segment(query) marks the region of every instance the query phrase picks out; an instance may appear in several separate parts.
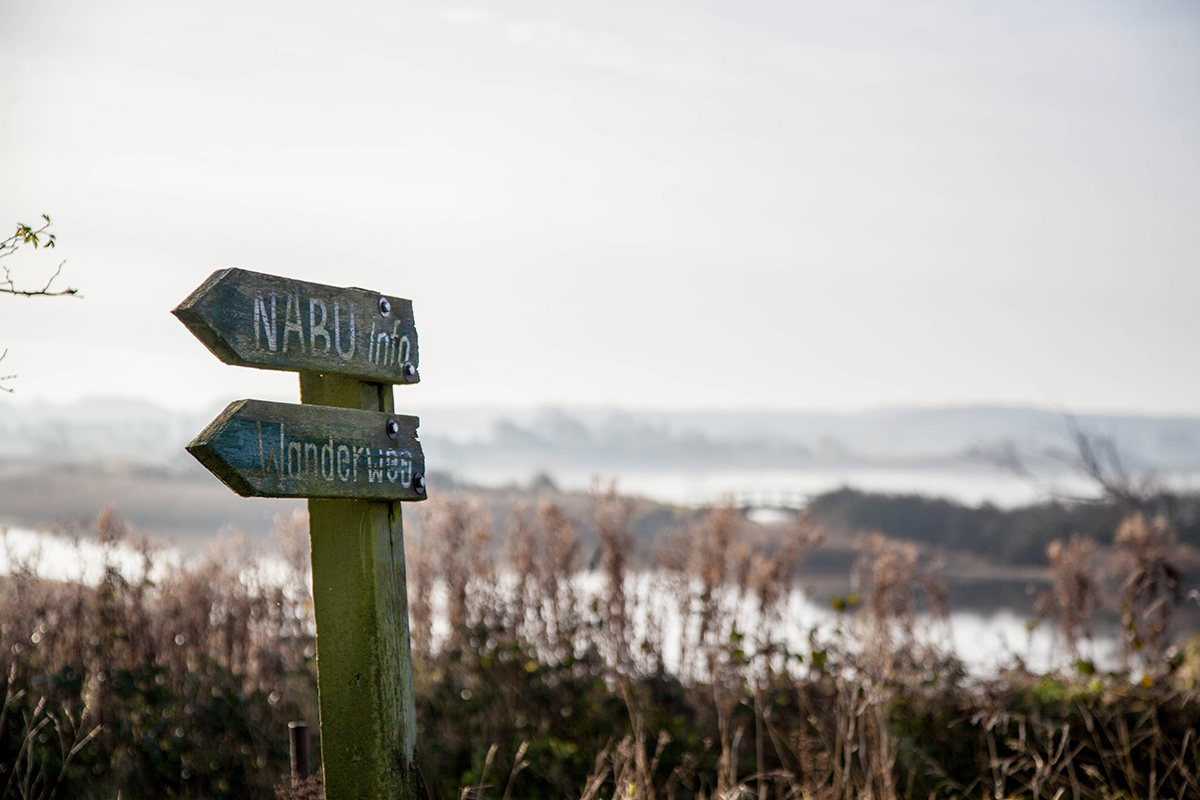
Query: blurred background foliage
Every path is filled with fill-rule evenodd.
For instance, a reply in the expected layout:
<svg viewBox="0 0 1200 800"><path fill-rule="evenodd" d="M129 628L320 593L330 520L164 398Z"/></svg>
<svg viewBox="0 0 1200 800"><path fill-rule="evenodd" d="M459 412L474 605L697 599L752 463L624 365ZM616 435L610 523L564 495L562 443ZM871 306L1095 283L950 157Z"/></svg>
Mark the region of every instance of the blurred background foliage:
<svg viewBox="0 0 1200 800"><path fill-rule="evenodd" d="M681 515L649 554L636 554L634 501L597 486L582 514L570 513L550 495L517 504L500 538L483 502L466 492L414 506L406 532L421 775L430 798L603 797L676 798L759 797L1200 796L1199 701L1200 639L1180 639L1173 620L1182 597L1176 532L1166 517L1127 516L1101 538L1050 542L1052 582L1038 611L1060 626L1071 657L1059 671L1038 675L1016 659L994 676L971 676L943 643L945 591L917 546L876 532L860 535L851 572L854 595L839 598L834 626L799 643L782 635L799 575L827 538L813 512L765 533L732 507ZM317 720L315 648L304 515L277 519L275 549L268 555L231 540L183 563L135 536L109 511L87 529L62 532L100 545L106 556L100 581L39 579L34 558L19 563L0 582L0 659L5 699L0 721L0 798L319 797L319 786L293 786L288 776L288 720ZM1118 615L1124 648L1122 669L1106 673L1081 648L1103 611ZM594 548L579 537L584 525L593 532Z"/></svg>

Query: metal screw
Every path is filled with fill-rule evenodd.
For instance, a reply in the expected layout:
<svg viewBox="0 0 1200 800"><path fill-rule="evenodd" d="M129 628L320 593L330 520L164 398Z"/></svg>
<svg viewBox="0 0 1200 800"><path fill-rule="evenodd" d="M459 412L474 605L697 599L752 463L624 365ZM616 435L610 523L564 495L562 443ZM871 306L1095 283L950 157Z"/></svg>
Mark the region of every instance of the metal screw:
<svg viewBox="0 0 1200 800"><path fill-rule="evenodd" d="M420 473L415 473L412 480L412 485L417 494L424 495L426 491L425 480L424 475Z"/></svg>
<svg viewBox="0 0 1200 800"><path fill-rule="evenodd" d="M402 370L404 378L406 383L416 381L417 373L416 367L410 362L404 362Z"/></svg>
<svg viewBox="0 0 1200 800"><path fill-rule="evenodd" d="M389 417L385 424L385 430L388 437L393 440L397 440L399 433L399 426L397 422L394 418Z"/></svg>
<svg viewBox="0 0 1200 800"><path fill-rule="evenodd" d="M391 309L390 301L385 296L380 296L378 299L378 309L381 316L386 317L390 315Z"/></svg>

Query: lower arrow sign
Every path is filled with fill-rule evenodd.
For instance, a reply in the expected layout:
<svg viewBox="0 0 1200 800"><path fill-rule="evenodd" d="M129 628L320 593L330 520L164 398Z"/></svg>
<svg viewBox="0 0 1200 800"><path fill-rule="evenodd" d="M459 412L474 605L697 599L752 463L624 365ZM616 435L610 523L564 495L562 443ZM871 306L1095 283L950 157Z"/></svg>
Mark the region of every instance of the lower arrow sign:
<svg viewBox="0 0 1200 800"><path fill-rule="evenodd" d="M217 477L241 496L335 498L420 501L426 498L423 451L417 437L418 417L311 405L299 405L243 399L231 404L185 448Z"/></svg>

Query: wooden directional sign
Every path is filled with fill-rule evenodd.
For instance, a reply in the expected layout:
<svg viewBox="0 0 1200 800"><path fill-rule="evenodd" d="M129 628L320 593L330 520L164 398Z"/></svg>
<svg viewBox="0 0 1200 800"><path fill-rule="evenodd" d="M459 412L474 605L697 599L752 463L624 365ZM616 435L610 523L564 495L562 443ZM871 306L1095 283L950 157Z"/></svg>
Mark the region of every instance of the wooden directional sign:
<svg viewBox="0 0 1200 800"><path fill-rule="evenodd" d="M231 404L186 447L188 451L240 496L270 497L343 498L370 500L425 500L424 457L417 435L417 417L312 405L299 405L243 399Z"/></svg>
<svg viewBox="0 0 1200 800"><path fill-rule="evenodd" d="M424 457L417 435L418 418L395 414L392 384L418 382L418 350L411 301L359 289L330 287L232 268L216 272L173 312L217 357L232 365L300 372L301 406L247 399L233 403L187 446L188 451L240 496L309 497L314 611L317 626L318 676L325 796L332 800L387 798L417 799L419 782L415 762L416 730L400 500L425 500Z"/></svg>
<svg viewBox="0 0 1200 800"><path fill-rule="evenodd" d="M355 288L340 288L230 268L216 272L172 312L215 354L226 363L263 369L312 372L352 377L379 383L414 383L419 381L418 346L411 301Z"/></svg>

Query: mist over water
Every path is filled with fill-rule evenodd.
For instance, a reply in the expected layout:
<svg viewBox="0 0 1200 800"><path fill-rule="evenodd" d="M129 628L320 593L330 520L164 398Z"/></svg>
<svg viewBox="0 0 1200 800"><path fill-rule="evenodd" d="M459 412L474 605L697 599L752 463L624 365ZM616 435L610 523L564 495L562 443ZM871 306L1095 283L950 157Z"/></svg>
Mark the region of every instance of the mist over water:
<svg viewBox="0 0 1200 800"><path fill-rule="evenodd" d="M548 473L500 467L463 467L450 473L461 482L485 486L529 485L543 475L564 491L585 491L597 480L615 480L620 492L674 505L701 506L718 504L730 498L748 504L801 506L816 495L844 488L891 494L915 494L951 500L975 507L987 503L1003 508L1014 508L1061 496L1092 499L1101 496L1094 482L1070 473L1027 477L996 469L966 467L938 469L857 466L801 469L629 469L612 471L560 468ZM1200 482L1200 475L1189 473L1177 476L1179 480L1193 486Z"/></svg>
<svg viewBox="0 0 1200 800"><path fill-rule="evenodd" d="M739 505L802 507L814 496L844 488L894 495L918 495L949 500L969 506L990 504L1007 510L1055 499L1100 499L1101 487L1085 476L1062 469L1050 473L1021 475L1001 468L967 464L940 468L889 466L860 466L775 469L632 468L620 470L591 470L567 467L544 471L498 466L460 466L449 473L460 482L489 487L528 486L545 477L563 491L586 491L597 481L615 481L620 492L674 505L707 506L732 501ZM1200 472L1163 473L1157 478L1162 485L1181 490L1200 489Z"/></svg>

